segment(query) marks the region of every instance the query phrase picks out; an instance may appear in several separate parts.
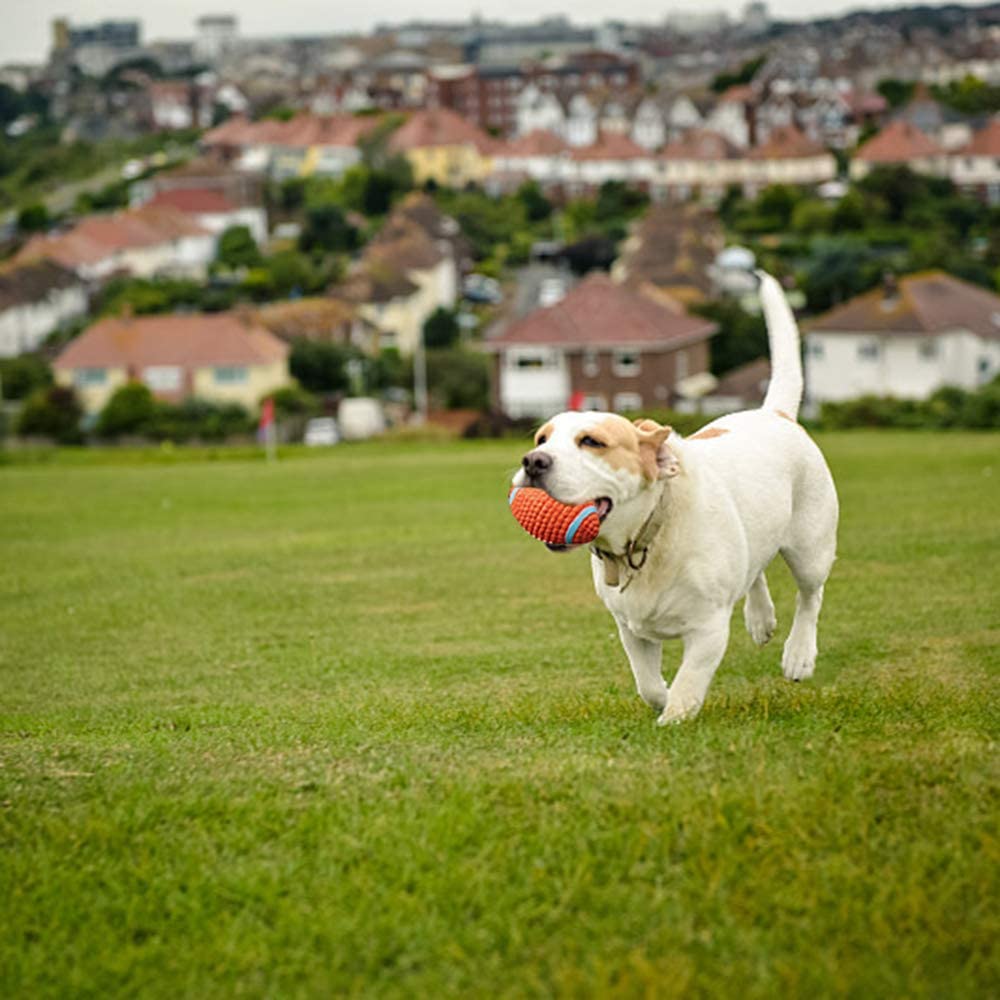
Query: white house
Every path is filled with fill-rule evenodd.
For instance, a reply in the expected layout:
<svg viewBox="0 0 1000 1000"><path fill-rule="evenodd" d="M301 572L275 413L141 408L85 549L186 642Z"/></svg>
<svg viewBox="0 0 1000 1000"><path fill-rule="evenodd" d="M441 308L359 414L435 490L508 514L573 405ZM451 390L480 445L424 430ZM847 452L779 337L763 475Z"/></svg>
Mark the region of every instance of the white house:
<svg viewBox="0 0 1000 1000"><path fill-rule="evenodd" d="M569 145L576 147L592 146L597 140L598 134L598 113L593 103L585 94L576 94L570 101L565 126L565 138Z"/></svg>
<svg viewBox="0 0 1000 1000"><path fill-rule="evenodd" d="M1000 118L995 117L983 128L975 133L968 145L954 153L950 160L950 175L953 182L965 190L979 195L990 205L1000 204Z"/></svg>
<svg viewBox="0 0 1000 1000"><path fill-rule="evenodd" d="M0 267L0 357L10 357L34 350L54 331L63 324L84 315L87 311L88 301L85 285L73 272L50 260L40 259Z"/></svg>
<svg viewBox="0 0 1000 1000"><path fill-rule="evenodd" d="M748 85L732 86L723 93L705 121L705 127L722 135L737 148L744 149L750 145L751 136L750 129L750 109L753 103L754 93Z"/></svg>
<svg viewBox="0 0 1000 1000"><path fill-rule="evenodd" d="M937 270L888 281L881 287L851 299L810 323L805 338L806 393L809 404L845 400L867 395L922 399L945 384L972 390L992 379L1000 370L1000 296Z"/></svg>
<svg viewBox="0 0 1000 1000"><path fill-rule="evenodd" d="M516 130L519 137L538 131L547 131L562 135L565 129L566 115L561 103L553 93L543 90L534 83L530 83L519 93L516 104Z"/></svg>
<svg viewBox="0 0 1000 1000"><path fill-rule="evenodd" d="M667 140L667 125L663 110L657 100L653 96L648 96L641 101L637 107L633 119L631 137L633 141L647 151L655 151L662 147Z"/></svg>
<svg viewBox="0 0 1000 1000"><path fill-rule="evenodd" d="M238 206L229 201L224 194L217 190L192 188L176 188L158 192L148 204L157 207L167 207L184 213L192 218L196 223L209 232L219 235L227 229L236 226L246 226L258 245L262 246L267 242L268 234L266 210L262 207L253 205Z"/></svg>

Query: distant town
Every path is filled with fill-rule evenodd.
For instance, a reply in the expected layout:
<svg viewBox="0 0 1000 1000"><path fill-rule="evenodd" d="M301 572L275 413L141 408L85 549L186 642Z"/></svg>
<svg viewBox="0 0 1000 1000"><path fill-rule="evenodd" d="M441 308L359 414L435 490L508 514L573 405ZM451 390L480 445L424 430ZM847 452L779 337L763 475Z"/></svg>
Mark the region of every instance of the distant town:
<svg viewBox="0 0 1000 1000"><path fill-rule="evenodd" d="M759 403L768 380L767 341L756 303L753 269L762 265L785 282L803 324L808 416L832 426L997 426L1000 408L1000 7L917 7L794 24L773 21L764 2L751 2L738 19L713 11L669 15L659 24L579 25L564 17L517 25L486 21L384 25L363 36L247 38L236 17L206 13L183 40L145 40L141 21L53 22L48 62L0 66L0 435L13 443L239 440L267 427L281 439L319 445L427 423L468 435L501 433L569 407L702 415Z"/></svg>

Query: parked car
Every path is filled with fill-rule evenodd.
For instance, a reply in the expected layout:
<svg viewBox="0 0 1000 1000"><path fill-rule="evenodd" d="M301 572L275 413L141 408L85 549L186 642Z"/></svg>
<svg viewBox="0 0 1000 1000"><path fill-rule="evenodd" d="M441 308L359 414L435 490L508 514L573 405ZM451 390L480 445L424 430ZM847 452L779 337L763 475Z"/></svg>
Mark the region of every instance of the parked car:
<svg viewBox="0 0 1000 1000"><path fill-rule="evenodd" d="M341 439L336 420L330 417L310 419L306 425L303 440L304 444L311 447L338 445Z"/></svg>
<svg viewBox="0 0 1000 1000"><path fill-rule="evenodd" d="M342 400L338 413L339 428L344 441L363 440L385 432L386 427L385 415L381 404L377 399L365 397L355 397Z"/></svg>
<svg viewBox="0 0 1000 1000"><path fill-rule="evenodd" d="M502 299L502 292L499 282L485 275L474 273L467 275L463 282L463 295L467 300L478 303L493 304L499 303Z"/></svg>

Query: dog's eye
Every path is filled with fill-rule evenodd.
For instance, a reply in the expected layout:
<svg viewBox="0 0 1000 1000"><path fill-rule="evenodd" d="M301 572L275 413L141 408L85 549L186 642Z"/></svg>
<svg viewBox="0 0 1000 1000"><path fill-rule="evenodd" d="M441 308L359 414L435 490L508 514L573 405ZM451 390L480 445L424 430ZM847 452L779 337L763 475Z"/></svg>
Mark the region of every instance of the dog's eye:
<svg viewBox="0 0 1000 1000"><path fill-rule="evenodd" d="M598 440L590 436L586 435L579 440L579 445L594 448L602 448L606 447L605 443Z"/></svg>
<svg viewBox="0 0 1000 1000"><path fill-rule="evenodd" d="M535 443L537 447L545 443L547 439L546 435L542 434L537 437Z"/></svg>

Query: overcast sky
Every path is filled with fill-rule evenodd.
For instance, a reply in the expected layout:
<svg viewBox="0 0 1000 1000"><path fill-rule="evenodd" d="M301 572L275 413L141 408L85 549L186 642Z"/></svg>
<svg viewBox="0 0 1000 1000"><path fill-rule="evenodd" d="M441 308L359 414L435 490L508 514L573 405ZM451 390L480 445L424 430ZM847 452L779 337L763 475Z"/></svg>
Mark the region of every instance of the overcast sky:
<svg viewBox="0 0 1000 1000"><path fill-rule="evenodd" d="M612 12L617 19L657 21L668 11L723 9L734 15L745 6L742 0L622 0L610 6L606 0L485 0L421 0L409 4L393 0L224 0L216 4L209 0L172 0L143 8L136 0L0 0L2 28L0 35L0 62L43 62L49 49L51 19L62 16L77 24L106 19L137 18L142 20L145 41L193 37L195 18L208 13L232 13L238 17L241 34L250 36L325 33L364 30L381 21L398 21L412 18L460 20L478 12L486 19L535 20L544 15L566 13L571 9L574 23L600 22ZM881 8L914 4L909 0L771 0L772 17L800 19L868 7Z"/></svg>

